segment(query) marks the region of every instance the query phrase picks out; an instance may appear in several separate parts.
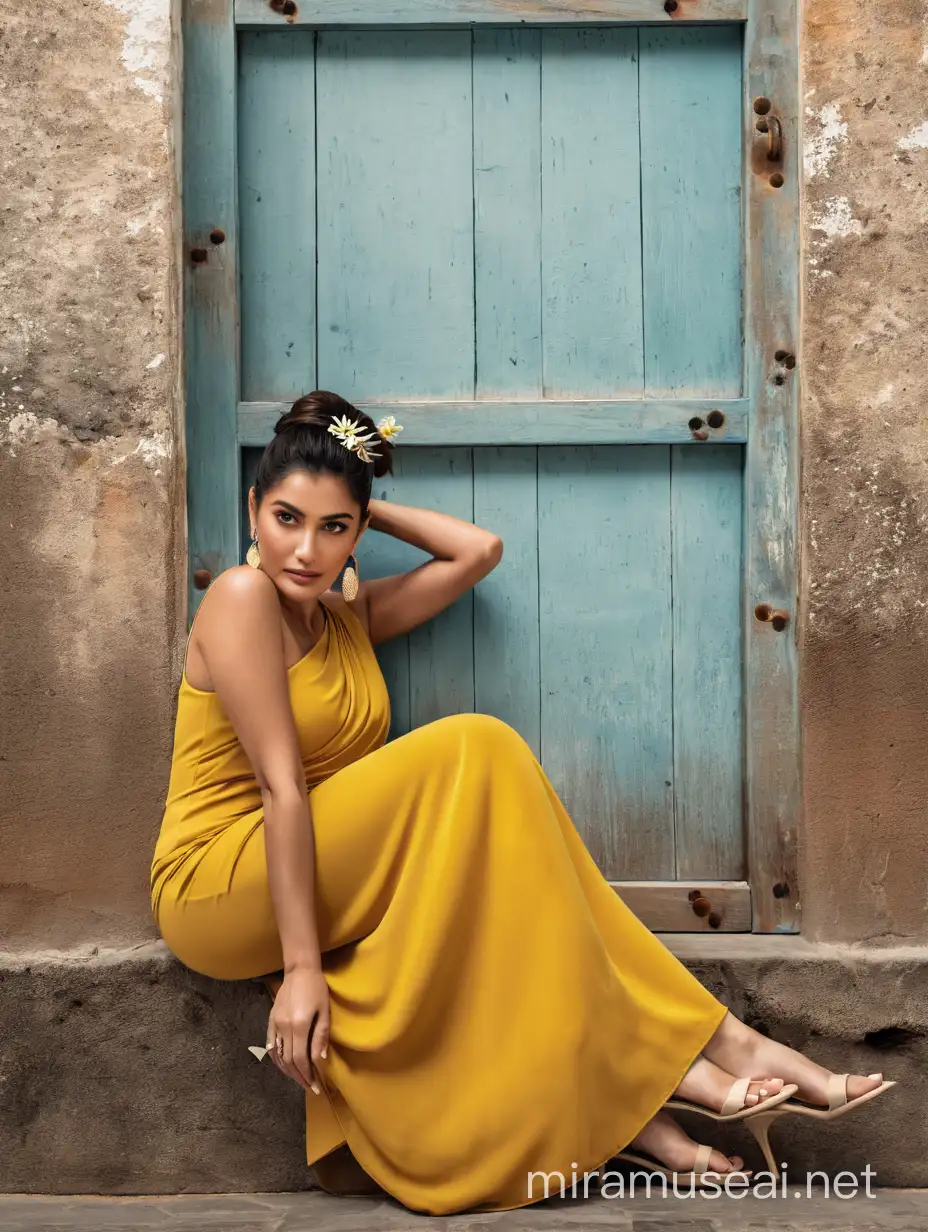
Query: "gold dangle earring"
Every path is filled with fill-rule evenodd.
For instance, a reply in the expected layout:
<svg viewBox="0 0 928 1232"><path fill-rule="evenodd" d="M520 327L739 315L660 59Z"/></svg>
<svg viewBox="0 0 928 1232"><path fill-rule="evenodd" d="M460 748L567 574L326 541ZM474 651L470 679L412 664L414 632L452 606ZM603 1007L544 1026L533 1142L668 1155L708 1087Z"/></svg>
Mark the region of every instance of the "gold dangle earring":
<svg viewBox="0 0 928 1232"><path fill-rule="evenodd" d="M249 547L246 554L246 561L249 566L256 569L260 568L261 559L258 545L257 530L253 532L253 542Z"/></svg>
<svg viewBox="0 0 928 1232"><path fill-rule="evenodd" d="M354 601L358 593L359 585L359 579L357 561L352 553L344 570L342 579L341 592L345 600L349 602Z"/></svg>

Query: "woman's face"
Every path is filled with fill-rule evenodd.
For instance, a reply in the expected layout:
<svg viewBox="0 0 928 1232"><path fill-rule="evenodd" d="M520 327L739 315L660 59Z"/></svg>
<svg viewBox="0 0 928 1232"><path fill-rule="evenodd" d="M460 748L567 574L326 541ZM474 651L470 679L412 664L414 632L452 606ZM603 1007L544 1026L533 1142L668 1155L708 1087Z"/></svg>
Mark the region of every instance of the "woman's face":
<svg viewBox="0 0 928 1232"><path fill-rule="evenodd" d="M313 474L300 469L287 475L276 486L266 492L259 509L255 506L254 487L249 492L250 526L257 529L262 571L269 575L283 595L297 603L318 597L333 585L364 529L361 523L360 508L342 479L330 474Z"/></svg>

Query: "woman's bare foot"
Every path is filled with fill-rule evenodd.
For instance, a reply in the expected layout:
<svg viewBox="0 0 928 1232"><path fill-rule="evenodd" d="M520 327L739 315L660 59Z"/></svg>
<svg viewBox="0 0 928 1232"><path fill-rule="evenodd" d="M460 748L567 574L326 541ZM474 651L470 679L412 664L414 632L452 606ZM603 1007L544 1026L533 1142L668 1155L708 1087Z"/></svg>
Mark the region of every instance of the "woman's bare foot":
<svg viewBox="0 0 928 1232"><path fill-rule="evenodd" d="M751 1076L761 1071L774 1071L785 1080L798 1085L797 1098L818 1106L828 1107L827 1085L831 1073L800 1053L762 1035L728 1013L715 1034L703 1050L705 1056L731 1074L744 1077ZM883 1080L881 1073L868 1076L852 1076L848 1078L847 1091L849 1101L880 1086Z"/></svg>
<svg viewBox="0 0 928 1232"><path fill-rule="evenodd" d="M668 1113L662 1111L657 1113L632 1142L629 1146L639 1149L665 1166L676 1172L689 1173L695 1166L698 1144L686 1134ZM743 1170L743 1159L739 1156L728 1157L718 1151L713 1151L710 1157L709 1169L722 1175Z"/></svg>
<svg viewBox="0 0 928 1232"><path fill-rule="evenodd" d="M738 1076L728 1072L701 1055L690 1068L675 1092L678 1097L719 1112L723 1106L732 1085ZM782 1078L762 1078L751 1081L744 1104L745 1108L753 1106L765 1098L780 1092L784 1084Z"/></svg>

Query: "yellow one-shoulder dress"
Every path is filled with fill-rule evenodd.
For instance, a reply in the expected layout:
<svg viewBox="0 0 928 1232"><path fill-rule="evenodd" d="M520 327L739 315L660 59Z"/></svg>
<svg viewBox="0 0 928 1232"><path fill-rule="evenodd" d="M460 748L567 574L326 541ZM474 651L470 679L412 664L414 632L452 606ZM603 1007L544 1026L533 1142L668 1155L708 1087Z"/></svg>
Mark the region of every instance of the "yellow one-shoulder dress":
<svg viewBox="0 0 928 1232"><path fill-rule="evenodd" d="M365 629L348 608L324 603L326 626L320 641L289 672L291 701L302 749L316 849L315 902L331 1011L331 1037L320 1096L306 1094L306 1159L311 1164L344 1143L373 1179L408 1208L430 1214L518 1208L545 1197L543 1173L582 1178L627 1145L661 1107L722 1021L726 1010L639 921L602 877L531 749L512 727L488 715L464 714L437 720L385 745L390 718L387 689ZM184 677L180 685L170 786L151 871L151 906L162 937L179 960L194 971L227 981L279 971L283 958L268 886L261 796L249 762L216 695L195 688Z"/></svg>

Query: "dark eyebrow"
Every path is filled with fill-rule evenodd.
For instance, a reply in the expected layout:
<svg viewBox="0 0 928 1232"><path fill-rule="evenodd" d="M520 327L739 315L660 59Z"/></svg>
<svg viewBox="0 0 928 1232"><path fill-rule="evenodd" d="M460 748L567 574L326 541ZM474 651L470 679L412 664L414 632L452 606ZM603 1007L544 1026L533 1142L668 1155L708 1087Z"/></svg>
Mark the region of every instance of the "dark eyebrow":
<svg viewBox="0 0 928 1232"><path fill-rule="evenodd" d="M305 516L304 511L286 501L278 498L274 503L301 517ZM329 521L338 518L344 518L353 519L354 515L348 511L341 513L336 513L325 515L319 520L324 521Z"/></svg>

